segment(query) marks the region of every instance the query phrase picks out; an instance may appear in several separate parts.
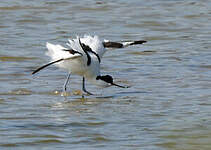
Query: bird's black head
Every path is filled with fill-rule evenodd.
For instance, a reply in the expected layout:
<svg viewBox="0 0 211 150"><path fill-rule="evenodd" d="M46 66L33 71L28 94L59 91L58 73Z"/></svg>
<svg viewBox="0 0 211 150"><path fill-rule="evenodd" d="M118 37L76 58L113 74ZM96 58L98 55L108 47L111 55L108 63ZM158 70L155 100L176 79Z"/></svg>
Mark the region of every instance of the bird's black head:
<svg viewBox="0 0 211 150"><path fill-rule="evenodd" d="M96 80L101 80L112 85L123 88L129 88L127 87L126 87L113 83L113 77L109 75L104 75L106 76L98 76L97 75Z"/></svg>
<svg viewBox="0 0 211 150"><path fill-rule="evenodd" d="M101 80L107 83L113 84L113 77L109 75L104 75L106 76L97 76L96 80Z"/></svg>

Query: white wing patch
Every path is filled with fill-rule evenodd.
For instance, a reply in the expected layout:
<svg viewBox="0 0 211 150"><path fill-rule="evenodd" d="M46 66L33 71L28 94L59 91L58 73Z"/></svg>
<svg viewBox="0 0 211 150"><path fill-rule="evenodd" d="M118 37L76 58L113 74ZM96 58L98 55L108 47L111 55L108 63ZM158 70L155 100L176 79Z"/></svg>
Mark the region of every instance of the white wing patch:
<svg viewBox="0 0 211 150"><path fill-rule="evenodd" d="M84 37L80 37L81 43L82 43L88 46L92 49L92 51L96 52L99 56L101 59L104 53L105 53L106 49L104 49L102 42L99 38L98 36L93 36L93 37L88 35L84 35ZM73 49L78 51L82 53L84 53L79 43L79 37L75 38L77 39L71 39L67 40L70 42L65 44L67 44L67 45Z"/></svg>
<svg viewBox="0 0 211 150"><path fill-rule="evenodd" d="M46 55L51 57L53 61L60 59L69 59L77 57L79 57L82 55L78 54L74 54L74 55L68 52L69 51L63 51L68 49L60 45L55 45L47 42L46 45L46 46L48 50L46 53Z"/></svg>

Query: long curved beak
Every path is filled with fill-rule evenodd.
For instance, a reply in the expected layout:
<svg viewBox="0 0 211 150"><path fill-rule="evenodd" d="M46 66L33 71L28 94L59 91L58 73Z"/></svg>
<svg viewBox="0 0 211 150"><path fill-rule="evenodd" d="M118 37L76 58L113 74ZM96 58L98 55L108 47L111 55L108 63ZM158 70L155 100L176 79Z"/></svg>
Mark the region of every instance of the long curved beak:
<svg viewBox="0 0 211 150"><path fill-rule="evenodd" d="M116 86L122 88L129 88L129 86L123 86L113 83L110 85Z"/></svg>

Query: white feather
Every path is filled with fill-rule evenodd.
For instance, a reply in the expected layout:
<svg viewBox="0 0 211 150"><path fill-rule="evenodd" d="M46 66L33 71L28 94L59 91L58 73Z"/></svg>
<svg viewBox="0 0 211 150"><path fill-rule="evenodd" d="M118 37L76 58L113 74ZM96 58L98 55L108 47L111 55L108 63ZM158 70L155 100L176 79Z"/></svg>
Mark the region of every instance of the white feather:
<svg viewBox="0 0 211 150"><path fill-rule="evenodd" d="M71 40L69 39L67 44L70 48L83 54L83 57L79 54L71 54L67 51L63 51L66 49L66 50L69 48L66 48L60 45L55 45L50 43L46 43L46 48L47 46L48 52L45 54L51 57L52 61L55 61L61 59L66 59L56 64L57 66L66 70L67 70L73 74L77 74L78 75L83 76L88 79L94 79L94 81L99 74L100 76L100 65L98 59L94 54L90 53L89 54L91 57L91 63L88 67L87 64L87 57L80 45L79 42L79 37L76 38ZM102 56L105 52L105 50L103 46L102 41L101 42L97 35L93 37L85 35L84 37L80 38L81 42L87 45L94 51L102 58ZM71 59L74 58L77 57L76 59Z"/></svg>
<svg viewBox="0 0 211 150"><path fill-rule="evenodd" d="M135 42L122 42L124 48L125 47L129 46L133 43Z"/></svg>
<svg viewBox="0 0 211 150"><path fill-rule="evenodd" d="M81 37L81 42L87 45L95 52L100 56L101 59L103 55L106 51L106 50L103 45L101 40L100 40L98 36L96 36L96 35L92 37L93 36L85 35L82 39Z"/></svg>

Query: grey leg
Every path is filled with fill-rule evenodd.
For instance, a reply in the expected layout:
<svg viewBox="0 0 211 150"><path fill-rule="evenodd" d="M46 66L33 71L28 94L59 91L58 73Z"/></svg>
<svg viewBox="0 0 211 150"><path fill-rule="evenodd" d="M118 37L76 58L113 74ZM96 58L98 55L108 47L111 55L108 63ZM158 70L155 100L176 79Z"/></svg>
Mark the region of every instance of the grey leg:
<svg viewBox="0 0 211 150"><path fill-rule="evenodd" d="M93 94L87 91L85 87L85 78L83 76L83 81L82 90L89 95L93 95Z"/></svg>
<svg viewBox="0 0 211 150"><path fill-rule="evenodd" d="M66 80L63 86L63 92L66 92L66 87L68 83L71 73L68 73L67 79Z"/></svg>

